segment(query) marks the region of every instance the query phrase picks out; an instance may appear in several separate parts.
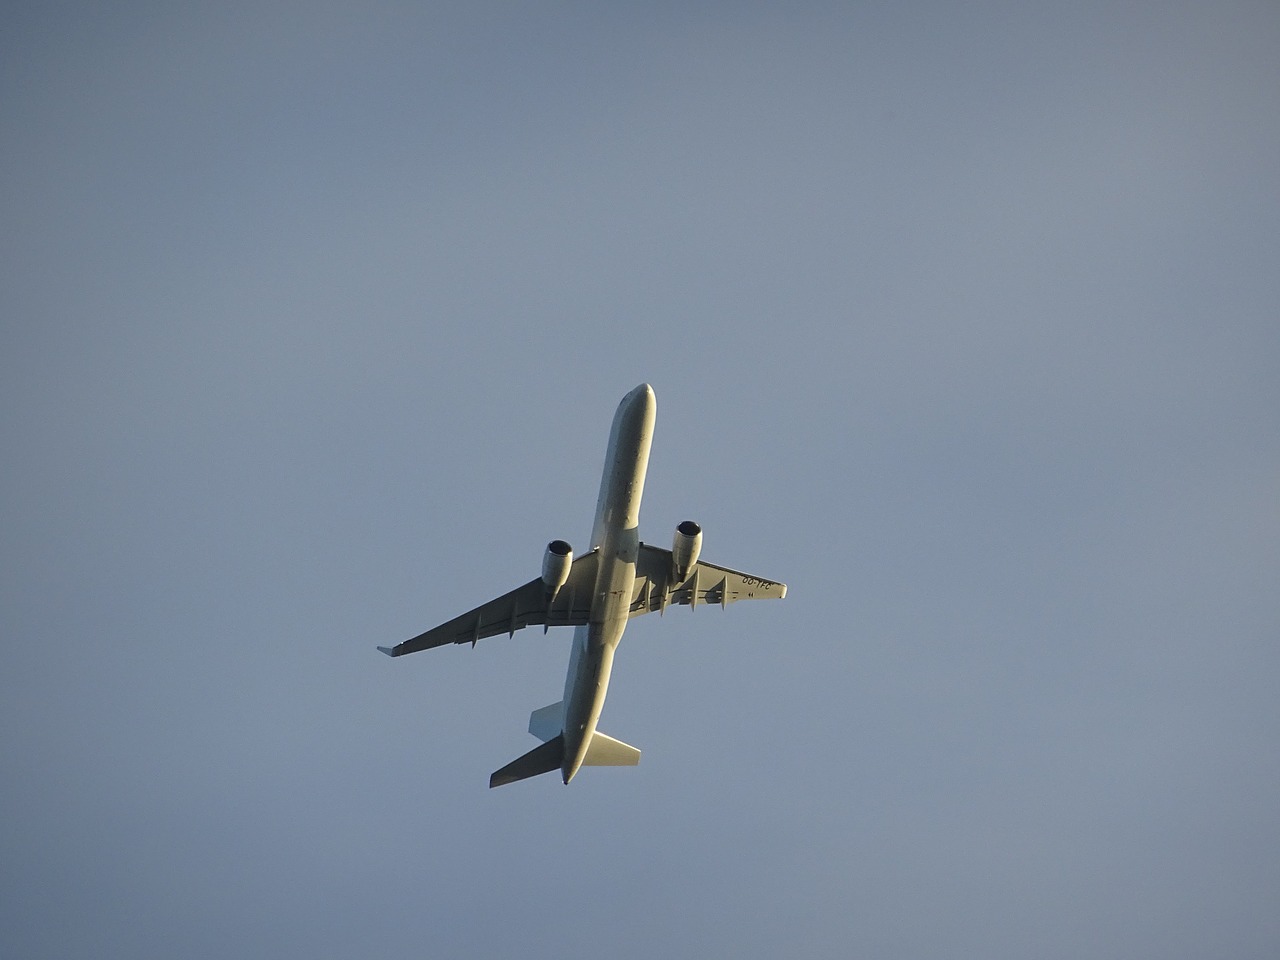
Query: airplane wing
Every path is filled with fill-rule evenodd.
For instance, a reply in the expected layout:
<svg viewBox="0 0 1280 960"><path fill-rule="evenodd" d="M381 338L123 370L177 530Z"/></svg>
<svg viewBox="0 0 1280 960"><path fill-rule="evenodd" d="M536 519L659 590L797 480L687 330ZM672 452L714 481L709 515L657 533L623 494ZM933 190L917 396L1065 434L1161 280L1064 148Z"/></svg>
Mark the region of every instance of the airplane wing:
<svg viewBox="0 0 1280 960"><path fill-rule="evenodd" d="M785 598L787 588L785 584L737 571L699 560L681 583L670 583L673 554L668 550L641 543L638 554L635 586L630 611L632 618L655 610L661 611L671 604L696 606L705 603L715 603L724 606L739 600Z"/></svg>
<svg viewBox="0 0 1280 960"><path fill-rule="evenodd" d="M546 584L538 578L394 647L378 647L380 651L395 657L451 643L474 643L479 640L505 633L511 635L526 626L540 624L545 626L580 625L588 622L591 599L596 577L597 553L593 551L574 560L569 577L552 602L548 605Z"/></svg>

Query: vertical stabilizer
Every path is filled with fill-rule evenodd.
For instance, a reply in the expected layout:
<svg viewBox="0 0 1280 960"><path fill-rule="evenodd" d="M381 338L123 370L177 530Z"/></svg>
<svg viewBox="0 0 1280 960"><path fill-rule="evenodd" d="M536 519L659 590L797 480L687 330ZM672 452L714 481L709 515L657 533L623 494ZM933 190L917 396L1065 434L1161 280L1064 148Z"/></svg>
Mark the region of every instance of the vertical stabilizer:
<svg viewBox="0 0 1280 960"><path fill-rule="evenodd" d="M559 701L534 711L530 714L529 727L529 733L546 743L563 732L563 701Z"/></svg>

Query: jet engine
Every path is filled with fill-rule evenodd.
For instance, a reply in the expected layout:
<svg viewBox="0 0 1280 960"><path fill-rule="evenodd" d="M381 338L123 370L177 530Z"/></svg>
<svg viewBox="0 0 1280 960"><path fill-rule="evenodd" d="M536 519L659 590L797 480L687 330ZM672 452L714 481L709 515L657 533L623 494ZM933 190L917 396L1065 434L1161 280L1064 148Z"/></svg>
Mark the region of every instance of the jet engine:
<svg viewBox="0 0 1280 960"><path fill-rule="evenodd" d="M694 521L686 520L677 525L672 548L672 583L676 584L683 583L696 563L701 550L702 534L700 526Z"/></svg>
<svg viewBox="0 0 1280 960"><path fill-rule="evenodd" d="M553 540L547 546L543 559L541 579L546 586L549 600L553 600L560 589L568 580L573 561L573 552L569 543L562 540Z"/></svg>

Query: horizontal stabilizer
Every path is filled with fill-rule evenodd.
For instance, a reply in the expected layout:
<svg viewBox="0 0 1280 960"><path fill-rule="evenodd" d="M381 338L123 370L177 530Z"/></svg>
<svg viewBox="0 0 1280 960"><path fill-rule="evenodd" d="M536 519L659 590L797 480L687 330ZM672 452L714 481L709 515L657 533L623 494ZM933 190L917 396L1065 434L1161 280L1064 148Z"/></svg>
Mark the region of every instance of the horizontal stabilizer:
<svg viewBox="0 0 1280 960"><path fill-rule="evenodd" d="M633 766L638 764L641 753L639 749L601 733L597 730L593 736L583 762L584 766Z"/></svg>
<svg viewBox="0 0 1280 960"><path fill-rule="evenodd" d="M563 763L564 745L563 735L558 735L553 739L540 745L492 774L490 782L490 788L507 784L559 769Z"/></svg>
<svg viewBox="0 0 1280 960"><path fill-rule="evenodd" d="M563 700L531 712L528 731L544 742L550 741L563 731Z"/></svg>
<svg viewBox="0 0 1280 960"><path fill-rule="evenodd" d="M392 657L397 656L392 648L385 646L378 646L377 649L381 652L387 655Z"/></svg>

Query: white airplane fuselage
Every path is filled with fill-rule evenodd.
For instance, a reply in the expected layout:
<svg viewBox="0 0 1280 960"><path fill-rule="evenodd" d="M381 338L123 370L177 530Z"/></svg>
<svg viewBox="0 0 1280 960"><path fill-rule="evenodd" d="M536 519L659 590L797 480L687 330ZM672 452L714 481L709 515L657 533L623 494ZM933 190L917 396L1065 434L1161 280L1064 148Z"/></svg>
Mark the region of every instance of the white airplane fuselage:
<svg viewBox="0 0 1280 960"><path fill-rule="evenodd" d="M628 622L639 547L638 519L656 417L656 398L650 386L644 383L627 394L620 403L612 425L590 545L599 552L597 574L588 624L576 627L565 684L563 733L564 751L561 770L564 784L568 784L582 765L595 732L607 692L616 648Z"/></svg>
<svg viewBox="0 0 1280 960"><path fill-rule="evenodd" d="M616 649L630 618L676 606L728 605L740 600L785 598L786 584L701 559L702 527L687 519L676 525L670 550L640 542L637 528L656 417L655 391L643 383L623 397L613 418L589 549L575 559L569 543L558 539L547 543L539 576L397 645L377 648L393 658L449 644L475 644L480 640L505 634L510 637L529 625L573 626L574 634L562 699L531 712L528 731L542 743L492 773L488 784L492 788L560 770L565 785L585 766L635 766L642 751L597 729L608 690Z"/></svg>

